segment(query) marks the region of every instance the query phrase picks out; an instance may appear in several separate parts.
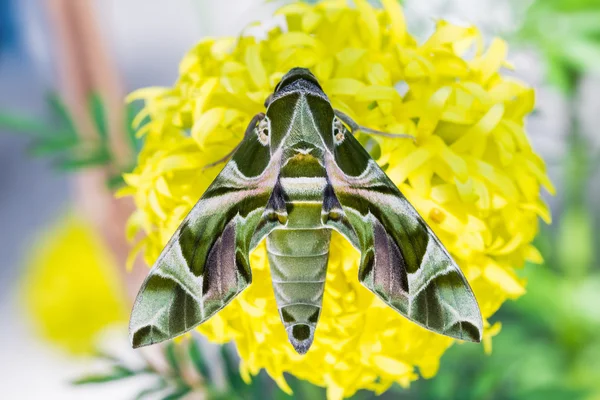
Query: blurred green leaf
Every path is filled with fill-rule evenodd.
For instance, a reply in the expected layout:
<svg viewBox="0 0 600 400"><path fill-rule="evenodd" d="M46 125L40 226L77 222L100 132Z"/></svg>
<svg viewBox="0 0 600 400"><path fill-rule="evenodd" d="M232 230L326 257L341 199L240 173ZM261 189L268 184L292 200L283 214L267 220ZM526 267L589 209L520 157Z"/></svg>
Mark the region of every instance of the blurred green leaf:
<svg viewBox="0 0 600 400"><path fill-rule="evenodd" d="M77 145L79 142L78 138L69 136L56 135L55 137L50 136L34 141L31 147L30 153L35 156L39 156L50 155L64 152L73 147Z"/></svg>
<svg viewBox="0 0 600 400"><path fill-rule="evenodd" d="M130 377L137 374L138 372L129 369L120 365L115 365L111 371L105 374L95 374L82 377L73 381L72 384L77 385L103 383L122 379Z"/></svg>
<svg viewBox="0 0 600 400"><path fill-rule="evenodd" d="M207 387L206 394L207 392L206 398L209 400L240 400L264 398L265 397L264 388L262 388L262 391L259 397L255 397L245 392L241 394L235 392L230 389L224 391L211 386L212 387Z"/></svg>
<svg viewBox="0 0 600 400"><path fill-rule="evenodd" d="M557 11L562 12L572 12L579 11L583 9L598 8L598 0L544 0L544 3L549 7Z"/></svg>
<svg viewBox="0 0 600 400"><path fill-rule="evenodd" d="M136 136L137 131L133 126L133 122L135 118L140 111L138 107L132 103L126 104L126 132L130 147L134 150L137 155L141 149L143 141ZM140 126L144 125L150 121L150 117L146 117L141 123Z"/></svg>
<svg viewBox="0 0 600 400"><path fill-rule="evenodd" d="M227 381L232 389L237 392L240 392L244 390L245 384L242 379L239 373L238 362L234 358L230 352L227 346L220 346L220 353L224 366L225 373Z"/></svg>
<svg viewBox="0 0 600 400"><path fill-rule="evenodd" d="M122 175L123 174L118 174L109 177L106 183L109 190L111 191L115 191L119 188L123 186L125 183L124 179Z"/></svg>
<svg viewBox="0 0 600 400"><path fill-rule="evenodd" d="M111 159L111 155L103 147L92 151L86 154L77 154L63 158L54 164L61 170L68 171L78 170L78 169L104 165L108 163Z"/></svg>
<svg viewBox="0 0 600 400"><path fill-rule="evenodd" d="M120 363L120 362L119 358L115 356L100 349L95 349L93 356L98 359L111 362L112 363L116 364Z"/></svg>
<svg viewBox="0 0 600 400"><path fill-rule="evenodd" d="M188 386L183 386L177 388L169 394L165 395L167 396L162 397L162 400L175 400L180 399L187 395L187 394L191 392L192 388Z"/></svg>
<svg viewBox="0 0 600 400"><path fill-rule="evenodd" d="M190 359L197 371L203 378L206 382L211 383L212 379L210 372L199 345L197 341L193 337L189 342L188 351Z"/></svg>
<svg viewBox="0 0 600 400"><path fill-rule="evenodd" d="M592 216L586 208L580 205L574 205L568 207L563 213L558 221L557 244L557 253L559 264L565 274L575 277L584 277L589 271L592 265L593 253L596 239L594 235L592 223L593 221Z"/></svg>
<svg viewBox="0 0 600 400"><path fill-rule="evenodd" d="M555 57L548 55L547 64L547 80L563 93L570 93L573 89L575 85L575 79L569 66L559 57Z"/></svg>
<svg viewBox="0 0 600 400"><path fill-rule="evenodd" d="M100 96L96 92L88 98L88 110L98 136L92 138L78 133L72 117L67 107L57 94L53 92L47 95L48 106L52 113L51 121L46 121L28 118L12 113L0 112L0 128L8 131L26 134L32 136L32 143L30 147L30 154L34 156L43 156L55 158L54 164L60 171L75 171L79 169L108 165L114 162L109 141L108 123L105 106ZM128 105L126 109L125 131L127 142L137 155L142 145L142 140L135 137L135 132L131 126L137 112L136 106ZM113 168L119 173L107 179L107 185L112 191L123 184L122 173L132 171L136 164L136 160L133 156L127 168L120 165Z"/></svg>
<svg viewBox="0 0 600 400"><path fill-rule="evenodd" d="M590 38L582 37L580 38L576 38L568 43L568 44L564 49L564 60L578 70L588 72L600 72L600 41Z"/></svg>
<svg viewBox="0 0 600 400"><path fill-rule="evenodd" d="M559 386L551 387L539 388L529 391L520 393L518 396L520 398L530 400L566 400L564 399L574 400L587 398L588 394L587 392L580 390L570 389Z"/></svg>
<svg viewBox="0 0 600 400"><path fill-rule="evenodd" d="M180 367L178 359L176 344L172 341L169 341L166 345L164 349L165 357L172 371L175 376L179 376L181 371L180 372Z"/></svg>
<svg viewBox="0 0 600 400"><path fill-rule="evenodd" d="M295 379L298 385L293 386L294 393L298 393L303 399L326 399L326 390L323 388L312 384L306 381Z"/></svg>
<svg viewBox="0 0 600 400"><path fill-rule="evenodd" d="M48 130L47 125L36 120L21 116L13 113L1 112L0 115L0 128L9 132L15 132L28 134L36 136L44 135Z"/></svg>
<svg viewBox="0 0 600 400"><path fill-rule="evenodd" d="M162 379L160 379L158 384L155 386L150 387L142 390L138 393L134 399L135 400L142 400L147 397L161 391L162 390L164 390L167 386L166 382Z"/></svg>
<svg viewBox="0 0 600 400"><path fill-rule="evenodd" d="M49 92L46 97L51 110L58 120L59 125L65 128L64 132L68 135L77 137L77 130L74 123L70 113L67 107L59 96L57 92Z"/></svg>
<svg viewBox="0 0 600 400"><path fill-rule="evenodd" d="M108 131L104 105L99 95L95 93L90 94L89 102L90 114L94 123L94 125L102 140L108 140Z"/></svg>
<svg viewBox="0 0 600 400"><path fill-rule="evenodd" d="M517 40L535 47L546 60L549 81L566 93L572 93L577 81L577 76L589 72L600 71L600 2L596 0L535 0L527 10L522 26L516 36Z"/></svg>

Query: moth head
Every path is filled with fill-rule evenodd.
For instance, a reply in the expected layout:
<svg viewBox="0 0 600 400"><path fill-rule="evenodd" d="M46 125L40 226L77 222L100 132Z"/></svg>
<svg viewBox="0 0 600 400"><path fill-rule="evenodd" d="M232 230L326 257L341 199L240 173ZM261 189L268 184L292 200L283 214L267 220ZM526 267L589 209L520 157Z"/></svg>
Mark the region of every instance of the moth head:
<svg viewBox="0 0 600 400"><path fill-rule="evenodd" d="M261 143L269 143L272 155L278 148L283 148L285 153L289 152L291 156L306 155L320 159L326 150L332 151L334 145L332 134L332 122L334 118L334 112L328 99L315 77L307 68L293 68L283 77L268 100L266 115L267 119L261 123L257 129L257 133ZM262 128L268 126L268 134Z"/></svg>
<svg viewBox="0 0 600 400"><path fill-rule="evenodd" d="M289 72L284 75L279 83L276 87L274 93L275 95L280 92L283 91L295 82L299 80L303 80L311 83L315 85L322 90L321 86L319 85L318 81L315 76L311 73L309 69L296 67L297 68L292 68Z"/></svg>

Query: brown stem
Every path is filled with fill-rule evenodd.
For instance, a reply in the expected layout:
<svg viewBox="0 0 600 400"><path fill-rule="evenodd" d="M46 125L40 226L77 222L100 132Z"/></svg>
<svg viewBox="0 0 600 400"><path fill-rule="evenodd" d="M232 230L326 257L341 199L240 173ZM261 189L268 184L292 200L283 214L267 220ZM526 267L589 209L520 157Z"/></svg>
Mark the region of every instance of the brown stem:
<svg viewBox="0 0 600 400"><path fill-rule="evenodd" d="M94 15L93 5L90 0L46 0L49 21L53 31L56 45L56 63L59 76L61 95L72 115L79 135L86 140L93 140L98 137L88 106L89 97L93 94L99 94L105 107L112 153L116 161L115 165L80 172L75 178L75 198L77 206L84 217L88 218L95 224L114 254L119 266L124 266L127 255L130 249L125 237L125 224L134 207L130 199L116 199L106 186L106 179L132 160L131 150L127 145L124 133L125 126L123 94L118 73L111 60ZM126 274L124 268L120 268L128 287L128 292L132 297L139 287L140 281L147 271L139 266L133 274Z"/></svg>
<svg viewBox="0 0 600 400"><path fill-rule="evenodd" d="M51 24L54 30L57 46L57 57L58 71L63 95L70 109L74 112L77 126L83 135L88 138L97 137L87 108L89 96L93 93L100 95L107 111L107 120L112 152L118 167L125 166L131 161L131 150L127 144L124 133L125 126L124 95L118 72L112 61L96 20L92 2L88 0L46 0Z"/></svg>

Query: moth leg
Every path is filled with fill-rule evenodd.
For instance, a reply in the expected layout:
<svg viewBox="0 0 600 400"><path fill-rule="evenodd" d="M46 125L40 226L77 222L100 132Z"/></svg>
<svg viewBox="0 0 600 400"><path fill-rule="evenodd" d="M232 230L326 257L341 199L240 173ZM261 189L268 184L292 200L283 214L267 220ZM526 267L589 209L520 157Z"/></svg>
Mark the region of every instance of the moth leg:
<svg viewBox="0 0 600 400"><path fill-rule="evenodd" d="M246 129L244 134L244 138L234 148L234 149L227 154L222 158L216 161L211 163L204 166L203 169L207 169L218 165L224 163L230 159L233 155L239 148L243 140L247 138L248 136L252 134L255 128L260 121L265 118L265 114L261 112L255 115L250 122Z"/></svg>
<svg viewBox="0 0 600 400"><path fill-rule="evenodd" d="M392 138L399 138L410 139L416 142L415 136L404 134L388 133L384 132L361 126L344 113L338 110L334 110L335 115L344 123L350 128L352 134L355 135L358 131L363 132L369 134Z"/></svg>

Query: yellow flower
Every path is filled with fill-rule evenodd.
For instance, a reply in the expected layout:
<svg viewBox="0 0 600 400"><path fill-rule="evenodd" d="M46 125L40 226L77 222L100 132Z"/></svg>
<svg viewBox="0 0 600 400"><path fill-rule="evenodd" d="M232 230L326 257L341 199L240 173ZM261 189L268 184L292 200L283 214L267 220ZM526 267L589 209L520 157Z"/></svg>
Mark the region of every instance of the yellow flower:
<svg viewBox="0 0 600 400"><path fill-rule="evenodd" d="M24 302L36 326L44 338L73 354L79 355L90 354L95 350L95 340L98 333L111 324L124 322L127 317L127 304L122 292L115 262L104 244L91 227L81 219L70 216L59 220L58 224L45 232L33 249L23 281Z"/></svg>
<svg viewBox="0 0 600 400"><path fill-rule="evenodd" d="M254 114L264 110L263 103L283 74L293 67L308 67L316 75L334 106L363 125L382 131L415 135L417 144L407 140L371 137L379 146L375 158L433 228L460 265L473 288L486 321L506 299L514 299L524 294L524 282L516 272L527 260L540 262L540 253L530 244L538 231L538 216L549 222L549 210L539 197L540 185L552 192L543 161L533 152L524 129L524 118L534 107L534 90L515 79L503 77L498 70L511 66L505 60L507 45L497 38L485 49L479 30L439 21L435 33L421 45L407 32L401 8L395 0L383 0L383 9L372 8L366 0L355 0L353 8L344 0L331 0L312 5L297 3L280 9L288 27L270 29L263 40L248 36L202 40L181 62L179 79L173 87L142 89L130 95L129 100L145 99L145 107L137 117L138 134L146 139L136 170L124 177L128 185L120 194L134 196L138 208L129 221L129 234L132 238L141 230L146 235L137 245L151 265L178 225L220 169L202 167L224 156L241 140L246 124ZM290 345L277 313L264 246L260 246L252 256L253 284L234 301L198 329L214 342L235 341L242 360L241 371L246 380L264 367L284 390L290 391L283 378L285 372L327 388L328 399L339 399L365 388L381 393L397 382L405 387L419 376L432 377L437 373L440 357L454 340L429 332L400 316L359 284L357 277L358 254L343 238L334 235L322 313L311 350L300 357ZM485 323L484 343L489 351L491 337L501 326Z"/></svg>

